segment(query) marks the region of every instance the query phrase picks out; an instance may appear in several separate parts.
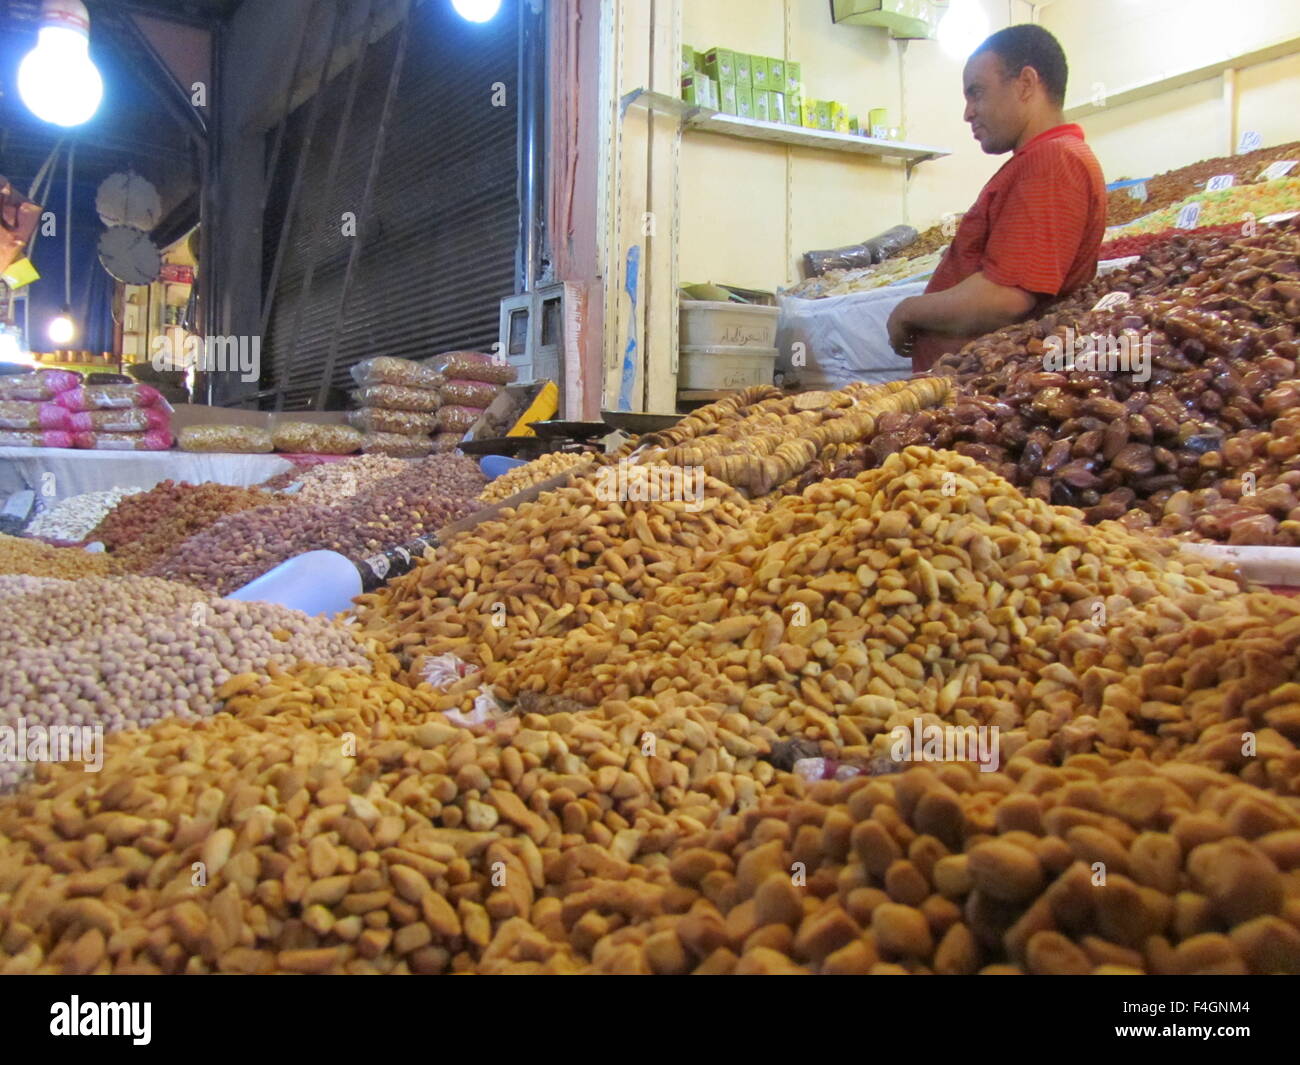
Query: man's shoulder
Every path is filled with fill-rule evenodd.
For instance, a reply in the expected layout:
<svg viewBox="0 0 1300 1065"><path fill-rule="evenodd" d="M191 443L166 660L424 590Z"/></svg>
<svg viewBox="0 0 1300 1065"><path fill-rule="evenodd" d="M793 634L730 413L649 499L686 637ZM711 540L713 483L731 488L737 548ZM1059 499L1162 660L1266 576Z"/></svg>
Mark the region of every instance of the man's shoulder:
<svg viewBox="0 0 1300 1065"><path fill-rule="evenodd" d="M1086 175L1090 177L1101 174L1100 164L1091 148L1080 136L1060 136L1043 141L1017 157L1022 175L1036 173L1058 178L1064 175Z"/></svg>

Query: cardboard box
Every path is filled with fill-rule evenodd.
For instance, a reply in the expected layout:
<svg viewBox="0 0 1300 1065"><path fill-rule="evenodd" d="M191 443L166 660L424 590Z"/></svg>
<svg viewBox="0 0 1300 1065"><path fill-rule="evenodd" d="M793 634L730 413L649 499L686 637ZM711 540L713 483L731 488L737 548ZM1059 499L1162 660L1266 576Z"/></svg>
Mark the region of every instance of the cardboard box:
<svg viewBox="0 0 1300 1065"><path fill-rule="evenodd" d="M681 77L685 78L696 72L698 60L698 54L694 48L688 45L682 45Z"/></svg>
<svg viewBox="0 0 1300 1065"><path fill-rule="evenodd" d="M752 91L749 87L736 83L736 114L741 117L751 118L755 117Z"/></svg>
<svg viewBox="0 0 1300 1065"><path fill-rule="evenodd" d="M724 113L734 115L738 114L737 87L734 81L717 84L718 101L717 109Z"/></svg>
<svg viewBox="0 0 1300 1065"><path fill-rule="evenodd" d="M769 87L768 72L768 58L754 55L751 59L751 78L752 88L756 91L768 91Z"/></svg>
<svg viewBox="0 0 1300 1065"><path fill-rule="evenodd" d="M768 78L767 91L778 91L784 93L786 89L785 61L783 59L767 58Z"/></svg>
<svg viewBox="0 0 1300 1065"><path fill-rule="evenodd" d="M736 79L735 52L729 49L715 47L710 49L705 53L704 66L704 72L721 84L729 82L734 83Z"/></svg>
<svg viewBox="0 0 1300 1065"><path fill-rule="evenodd" d="M818 129L817 110L817 101L812 99L805 99L801 101L799 114L800 120L800 125L805 128Z"/></svg>
<svg viewBox="0 0 1300 1065"><path fill-rule="evenodd" d="M682 79L682 97L683 101L693 106L716 108L716 87L712 79L706 75L696 73Z"/></svg>
<svg viewBox="0 0 1300 1065"><path fill-rule="evenodd" d="M828 101L828 108L830 123L830 129L837 132L849 132L848 111L840 101Z"/></svg>
<svg viewBox="0 0 1300 1065"><path fill-rule="evenodd" d="M770 106L770 93L765 91L752 91L753 105L753 117L759 120L768 122L772 121Z"/></svg>
<svg viewBox="0 0 1300 1065"><path fill-rule="evenodd" d="M735 79L737 86L752 86L752 69L753 57L748 54L736 52L734 61Z"/></svg>
<svg viewBox="0 0 1300 1065"><path fill-rule="evenodd" d="M768 91L767 95L768 101L769 121L776 123L783 124L787 122L786 107L786 97L784 93Z"/></svg>
<svg viewBox="0 0 1300 1065"><path fill-rule="evenodd" d="M787 60L784 64L785 72L785 94L803 96L802 81L802 67L800 62Z"/></svg>
<svg viewBox="0 0 1300 1065"><path fill-rule="evenodd" d="M832 129L831 118L831 101L817 101L815 107L815 119L816 123L815 128L826 130Z"/></svg>

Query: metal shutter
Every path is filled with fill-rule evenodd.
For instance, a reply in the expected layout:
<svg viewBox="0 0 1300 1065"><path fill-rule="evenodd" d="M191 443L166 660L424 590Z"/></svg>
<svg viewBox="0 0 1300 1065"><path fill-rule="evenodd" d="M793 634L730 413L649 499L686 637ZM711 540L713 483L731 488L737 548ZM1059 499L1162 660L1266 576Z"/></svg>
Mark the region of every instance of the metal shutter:
<svg viewBox="0 0 1300 1065"><path fill-rule="evenodd" d="M457 16L449 4L419 4L413 8L410 42L394 102L363 247L348 300L339 354L331 385L350 388L350 366L377 353L420 359L454 347L490 350L497 337L500 299L514 293L520 220L517 193L517 113L518 23L514 3L507 2L491 24L474 26ZM288 358L283 409L302 410L312 402L319 385L336 316L352 238L343 234L343 212L359 210L398 36L396 30L370 48L355 104L346 149L334 189L323 189L347 91L348 70L327 85L264 344L264 389L273 389ZM311 101L292 113L264 218L264 290L269 280L297 159L301 155ZM314 228L322 226L311 290L302 309L299 342L291 344ZM507 106L493 106L493 84L503 84Z"/></svg>

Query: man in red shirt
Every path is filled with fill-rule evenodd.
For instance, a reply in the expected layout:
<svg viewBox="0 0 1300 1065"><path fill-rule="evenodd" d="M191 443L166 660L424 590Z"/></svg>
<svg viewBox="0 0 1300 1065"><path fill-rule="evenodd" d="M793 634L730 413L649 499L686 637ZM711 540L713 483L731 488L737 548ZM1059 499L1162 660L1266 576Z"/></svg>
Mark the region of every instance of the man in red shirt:
<svg viewBox="0 0 1300 1065"><path fill-rule="evenodd" d="M949 248L923 294L901 301L888 323L890 342L899 354L912 359L914 372L928 370L940 355L958 350L972 339L1027 318L1047 300L1073 291L1093 277L1105 227L1106 191L1103 174L1078 125L1064 123L1063 108L1068 71L1065 55L1055 37L1038 25L1014 25L990 36L969 59L964 69L965 119L986 154L1014 153L984 187L973 207L964 217Z"/></svg>

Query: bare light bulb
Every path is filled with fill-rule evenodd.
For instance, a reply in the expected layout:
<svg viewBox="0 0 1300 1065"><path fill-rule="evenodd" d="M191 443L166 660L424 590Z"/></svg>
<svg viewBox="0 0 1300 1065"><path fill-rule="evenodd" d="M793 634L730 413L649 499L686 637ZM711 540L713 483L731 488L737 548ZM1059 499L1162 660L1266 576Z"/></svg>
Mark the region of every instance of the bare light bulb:
<svg viewBox="0 0 1300 1065"><path fill-rule="evenodd" d="M937 38L941 48L950 58L965 61L989 34L989 19L977 0L950 0L948 10L938 25Z"/></svg>
<svg viewBox="0 0 1300 1065"><path fill-rule="evenodd" d="M478 23L486 23L496 16L501 6L500 0L452 0L452 5L456 12L468 21Z"/></svg>
<svg viewBox="0 0 1300 1065"><path fill-rule="evenodd" d="M57 346L64 347L72 342L76 335L76 328L69 312L64 311L50 321L47 331L48 339Z"/></svg>
<svg viewBox="0 0 1300 1065"><path fill-rule="evenodd" d="M30 111L43 121L63 127L79 126L90 120L96 113L102 100L104 89L102 76L89 56L89 17L81 0L45 0L42 6L42 23L36 47L23 58L18 71L18 87L21 98Z"/></svg>

